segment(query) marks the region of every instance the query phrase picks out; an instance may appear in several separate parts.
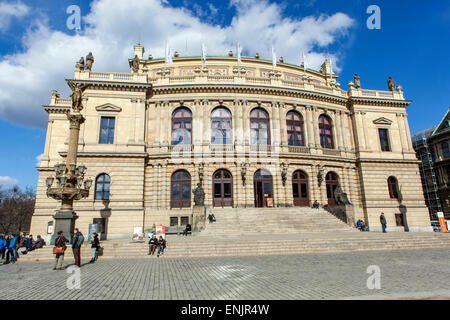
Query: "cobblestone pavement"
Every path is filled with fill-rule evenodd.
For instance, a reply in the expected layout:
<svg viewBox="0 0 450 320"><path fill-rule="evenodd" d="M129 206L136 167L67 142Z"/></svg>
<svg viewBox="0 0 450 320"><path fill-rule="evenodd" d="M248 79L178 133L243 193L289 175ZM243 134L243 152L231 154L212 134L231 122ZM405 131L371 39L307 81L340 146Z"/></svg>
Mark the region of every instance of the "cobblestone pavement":
<svg viewBox="0 0 450 320"><path fill-rule="evenodd" d="M174 259L150 257L142 260L100 260L93 264L81 265L81 289L68 289L66 285L69 274L65 271L52 271L52 262L19 262L13 265L0 265L0 288L7 288L2 295L4 299L148 299L224 300L245 299L253 300L280 299L337 299L430 298L445 299L450 298L450 249L436 249L432 250L415 250L329 254L314 254L283 256L225 258ZM367 286L367 280L371 275L366 272L369 265L378 265L381 271L381 289L369 290Z"/></svg>

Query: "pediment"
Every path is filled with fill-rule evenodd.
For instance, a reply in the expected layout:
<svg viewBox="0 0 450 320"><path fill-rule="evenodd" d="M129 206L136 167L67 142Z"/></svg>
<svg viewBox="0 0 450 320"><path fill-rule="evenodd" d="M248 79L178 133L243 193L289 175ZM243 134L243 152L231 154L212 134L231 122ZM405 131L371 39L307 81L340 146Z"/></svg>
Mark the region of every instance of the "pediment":
<svg viewBox="0 0 450 320"><path fill-rule="evenodd" d="M450 107L444 117L434 131L433 130L432 136L435 136L449 131L450 129Z"/></svg>
<svg viewBox="0 0 450 320"><path fill-rule="evenodd" d="M392 123L393 122L389 119L384 117L381 117L373 121L374 124L381 125L391 125Z"/></svg>
<svg viewBox="0 0 450 320"><path fill-rule="evenodd" d="M96 107L96 110L99 111L117 112L121 112L122 110L122 108L118 106L108 103Z"/></svg>

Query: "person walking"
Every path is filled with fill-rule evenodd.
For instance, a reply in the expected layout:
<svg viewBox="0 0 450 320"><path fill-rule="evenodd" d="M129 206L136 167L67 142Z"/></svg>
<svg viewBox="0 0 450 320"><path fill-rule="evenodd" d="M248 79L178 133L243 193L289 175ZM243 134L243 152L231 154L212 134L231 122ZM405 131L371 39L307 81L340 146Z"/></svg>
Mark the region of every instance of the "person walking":
<svg viewBox="0 0 450 320"><path fill-rule="evenodd" d="M380 222L382 226L382 232L385 233L386 233L386 225L387 227L386 219L383 212L382 214L381 212L380 218Z"/></svg>
<svg viewBox="0 0 450 320"><path fill-rule="evenodd" d="M92 263L96 261L98 257L98 255L97 253L100 247L100 243L98 238L98 234L96 233L93 234L93 239L91 242L92 253L92 257L90 261L90 263Z"/></svg>
<svg viewBox="0 0 450 320"><path fill-rule="evenodd" d="M63 262L64 258L64 253L67 247L66 246L66 242L69 242L68 241L64 236L62 230L57 233L58 236L55 241L55 246L53 250L53 251L55 255L55 260L53 270L64 270L62 267Z"/></svg>
<svg viewBox="0 0 450 320"><path fill-rule="evenodd" d="M19 240L18 236L17 235L13 235L9 243L8 248L6 260L6 264L10 262L14 264L16 260L16 249L17 243Z"/></svg>
<svg viewBox="0 0 450 320"><path fill-rule="evenodd" d="M75 228L75 233L74 238L72 244L72 248L76 266L81 267L81 251L80 253L81 247L84 241L84 237L83 235L78 228Z"/></svg>

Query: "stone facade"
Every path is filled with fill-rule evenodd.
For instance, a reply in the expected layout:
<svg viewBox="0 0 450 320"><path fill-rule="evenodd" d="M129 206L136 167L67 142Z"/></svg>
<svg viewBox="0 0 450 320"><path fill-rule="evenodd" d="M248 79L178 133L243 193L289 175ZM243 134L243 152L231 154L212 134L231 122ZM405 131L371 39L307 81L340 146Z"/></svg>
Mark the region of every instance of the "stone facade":
<svg viewBox="0 0 450 320"><path fill-rule="evenodd" d="M83 117L87 118L80 131L78 163L87 166L87 173L94 181L102 173L110 177L109 200L95 199L96 183L92 188L89 198L76 202L75 209L78 215L77 226L86 231L93 218L105 218L107 238L130 236L134 227L150 228L154 224L170 225L170 217L192 217L193 195L189 207L174 208L172 179L176 171L185 170L190 174L190 190L185 190L186 195L201 181L205 192L205 206L213 207L213 176L218 169L226 169L231 176L232 206L241 208L272 204L276 207L294 206L292 177L295 171L302 170L307 184L303 205L309 205L317 199L321 204L328 204L326 176L332 171L354 207L355 218L364 220L373 230L380 229L379 214L384 211L390 230L405 230L395 222L400 206L407 208L406 215L409 231L430 230L430 223L422 192L418 164L412 145L406 111L410 101L405 100L400 86L394 91L379 91L357 88L341 89L336 76L280 62L274 70L271 61L245 57L239 66L235 57L209 57L204 65L199 57L175 57L172 64L166 64L163 59L143 59L143 47L135 46L135 53L140 58L137 73L111 73L76 70L73 81L85 85ZM51 103L44 107L49 114L46 142L39 175L36 208L32 223L32 234L45 234L47 225L59 204L46 196L45 180L55 164L63 161L67 150L68 124L65 114L70 108L70 99L60 98L58 92L53 92ZM218 107L226 108L231 116L231 139L225 144L212 144L212 126L211 113ZM189 143L172 142L177 137L173 116L181 107L191 112ZM269 139L264 143L254 143L252 112L256 108L268 115ZM302 119L302 144L289 143L287 114L294 110ZM272 188L269 195L259 189L253 176L258 169L265 169L271 174ZM114 118L113 143L101 143L102 117ZM325 145L319 131L319 118L322 114L329 120L332 147ZM402 198L391 198L387 181L392 175L397 181ZM379 129L386 129L389 151L382 151ZM264 198L260 203L254 199L260 196Z"/></svg>

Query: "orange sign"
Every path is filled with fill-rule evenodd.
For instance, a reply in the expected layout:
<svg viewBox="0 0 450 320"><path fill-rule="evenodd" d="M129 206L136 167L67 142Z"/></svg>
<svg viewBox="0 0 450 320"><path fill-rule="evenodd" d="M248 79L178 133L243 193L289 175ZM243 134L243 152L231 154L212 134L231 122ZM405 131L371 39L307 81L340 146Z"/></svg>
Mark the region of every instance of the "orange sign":
<svg viewBox="0 0 450 320"><path fill-rule="evenodd" d="M267 206L269 207L273 207L273 199L271 198L267 198Z"/></svg>
<svg viewBox="0 0 450 320"><path fill-rule="evenodd" d="M437 215L438 216L441 229L441 232L448 232L447 227L443 213L444 212L438 212Z"/></svg>

